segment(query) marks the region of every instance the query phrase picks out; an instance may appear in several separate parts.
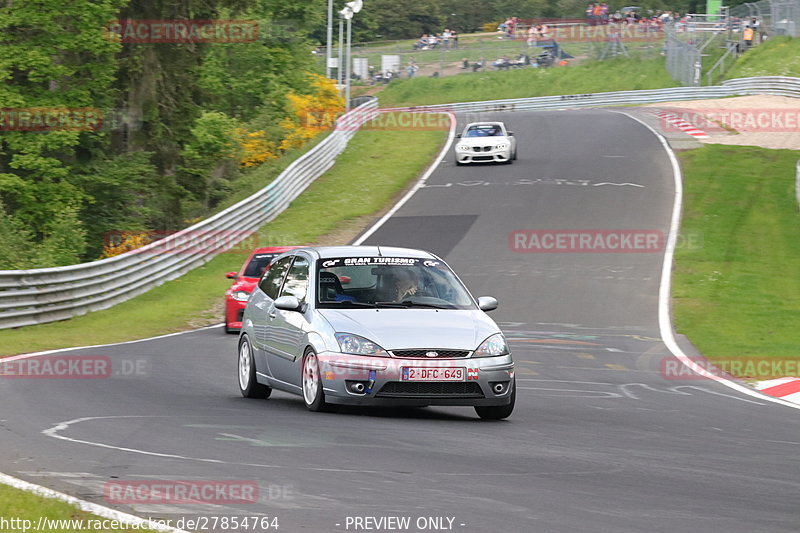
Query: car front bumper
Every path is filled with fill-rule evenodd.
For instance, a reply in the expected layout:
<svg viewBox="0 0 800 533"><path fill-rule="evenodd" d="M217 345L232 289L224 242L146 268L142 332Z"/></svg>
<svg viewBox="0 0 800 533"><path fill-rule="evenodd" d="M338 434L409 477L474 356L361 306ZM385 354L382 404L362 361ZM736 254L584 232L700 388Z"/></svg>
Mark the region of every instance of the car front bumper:
<svg viewBox="0 0 800 533"><path fill-rule="evenodd" d="M472 163L497 162L506 162L510 160L512 155L511 148L507 149L495 149L488 151L482 151L478 152L473 150L465 151L457 150L455 153L456 161L461 164Z"/></svg>
<svg viewBox="0 0 800 533"><path fill-rule="evenodd" d="M500 406L510 404L514 375L514 363L511 355L481 358L428 359L360 356L329 352L321 352L318 356L323 387L327 402L334 404L360 405L407 406L449 405L454 406ZM464 381L408 381L403 379L403 367L446 368L464 368ZM362 393L354 392L351 387L360 382L366 388Z"/></svg>
<svg viewBox="0 0 800 533"><path fill-rule="evenodd" d="M225 321L226 327L230 330L241 330L242 326L242 317L248 301L241 301L233 299L229 296L226 296L225 305Z"/></svg>

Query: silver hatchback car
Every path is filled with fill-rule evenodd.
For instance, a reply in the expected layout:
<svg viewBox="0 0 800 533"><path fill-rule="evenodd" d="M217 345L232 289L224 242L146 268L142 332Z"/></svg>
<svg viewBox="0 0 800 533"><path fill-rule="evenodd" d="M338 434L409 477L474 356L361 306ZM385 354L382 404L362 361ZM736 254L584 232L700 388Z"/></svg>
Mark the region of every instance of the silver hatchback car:
<svg viewBox="0 0 800 533"><path fill-rule="evenodd" d="M515 401L514 363L508 345L496 323L484 313L497 308L497 301L489 296L474 299L443 259L427 252L409 249L372 246L298 248L275 259L252 293L245 308L238 348L238 383L244 397L268 397L274 388L301 395L311 411L328 410L333 404L362 405L423 406L433 405L473 406L482 419L504 419L512 413Z"/></svg>

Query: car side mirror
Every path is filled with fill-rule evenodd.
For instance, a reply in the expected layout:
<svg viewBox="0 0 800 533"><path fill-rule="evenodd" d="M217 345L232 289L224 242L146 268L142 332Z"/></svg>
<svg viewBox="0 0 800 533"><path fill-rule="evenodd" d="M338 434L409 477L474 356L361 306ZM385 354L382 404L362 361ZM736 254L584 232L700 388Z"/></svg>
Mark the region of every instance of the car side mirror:
<svg viewBox="0 0 800 533"><path fill-rule="evenodd" d="M508 136L514 136L514 133L510 131L507 132Z"/></svg>
<svg viewBox="0 0 800 533"><path fill-rule="evenodd" d="M293 296L281 296L274 301L274 305L276 309L291 311L302 311L302 306L297 298Z"/></svg>
<svg viewBox="0 0 800 533"><path fill-rule="evenodd" d="M226 274L226 278L231 279L236 279L238 276L236 272L229 272Z"/></svg>
<svg viewBox="0 0 800 533"><path fill-rule="evenodd" d="M458 134L457 135L456 133L455 138L461 138L462 136L460 133Z"/></svg>
<svg viewBox="0 0 800 533"><path fill-rule="evenodd" d="M498 301L494 297L486 296L482 296L477 299L478 305L481 310L486 312L494 310L498 307Z"/></svg>

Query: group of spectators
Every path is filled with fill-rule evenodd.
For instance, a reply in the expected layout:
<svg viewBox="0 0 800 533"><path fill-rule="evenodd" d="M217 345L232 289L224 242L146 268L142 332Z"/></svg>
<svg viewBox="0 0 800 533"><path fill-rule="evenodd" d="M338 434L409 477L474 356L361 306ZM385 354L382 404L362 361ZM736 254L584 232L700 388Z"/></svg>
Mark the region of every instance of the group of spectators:
<svg viewBox="0 0 800 533"><path fill-rule="evenodd" d="M502 56L488 64L484 57L473 63L466 58L462 60L461 70L472 70L472 72L485 71L489 66L494 70L506 70L529 67L535 68L540 67L548 67L554 65L557 60L556 54L549 48L546 48L541 54L532 57L526 53L522 53L513 59L506 56ZM566 64L566 61L562 61L558 64Z"/></svg>
<svg viewBox="0 0 800 533"><path fill-rule="evenodd" d="M446 28L442 33L423 34L414 44L414 50L431 50L439 48L452 49L458 48L458 41L459 37L457 31Z"/></svg>
<svg viewBox="0 0 800 533"><path fill-rule="evenodd" d="M612 13L607 3L589 3L585 11L587 22L590 26L602 25L611 23L624 24L640 24L661 25L672 22L680 18L679 14L668 11L660 11L648 16L643 16L638 9L617 10Z"/></svg>

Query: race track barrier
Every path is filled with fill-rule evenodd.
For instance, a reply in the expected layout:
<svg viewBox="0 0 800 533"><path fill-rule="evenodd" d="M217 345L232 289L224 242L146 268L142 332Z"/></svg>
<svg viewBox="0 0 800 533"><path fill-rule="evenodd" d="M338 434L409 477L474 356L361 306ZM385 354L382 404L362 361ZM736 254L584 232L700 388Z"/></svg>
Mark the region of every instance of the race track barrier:
<svg viewBox="0 0 800 533"><path fill-rule="evenodd" d="M0 329L52 322L107 308L132 298L206 263L219 253L229 250L279 214L317 178L329 169L363 122L370 120L377 107L377 99L371 99L339 119L334 130L321 142L286 168L275 180L255 194L203 221L139 249L113 257L92 262L53 268L0 271Z"/></svg>
<svg viewBox="0 0 800 533"><path fill-rule="evenodd" d="M254 195L195 225L140 249L107 259L64 267L27 270L0 271L0 329L50 322L64 319L109 307L132 298L207 262L219 253L233 246L279 214L309 185L331 167L357 129L375 116L378 101L371 99L337 121L337 129L318 145L289 166L276 180ZM728 80L717 86L689 87L552 96L397 108L408 111L469 113L567 109L632 105L685 100L694 100L756 94L765 94L800 97L800 78L770 76ZM799 161L797 193L800 203L800 165ZM227 238L223 247L218 241L221 233ZM189 240L189 249L175 252Z"/></svg>

